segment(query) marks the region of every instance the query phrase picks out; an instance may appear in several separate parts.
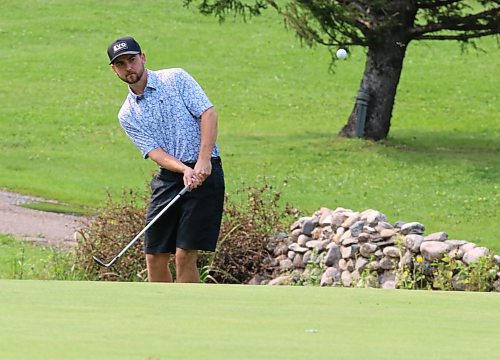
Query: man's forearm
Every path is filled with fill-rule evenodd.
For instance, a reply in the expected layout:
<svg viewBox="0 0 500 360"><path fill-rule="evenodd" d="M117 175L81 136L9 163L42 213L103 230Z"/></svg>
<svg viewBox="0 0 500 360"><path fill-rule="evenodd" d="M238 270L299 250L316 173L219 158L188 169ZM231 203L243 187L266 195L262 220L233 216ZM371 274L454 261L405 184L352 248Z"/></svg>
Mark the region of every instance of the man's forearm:
<svg viewBox="0 0 500 360"><path fill-rule="evenodd" d="M199 155L198 160L209 160L216 142L217 137L218 123L218 114L212 107L203 113L201 117L201 141Z"/></svg>
<svg viewBox="0 0 500 360"><path fill-rule="evenodd" d="M148 153L148 156L154 161L161 167L171 171L180 173L184 173L187 167L180 161L174 157L170 155L160 148L156 148Z"/></svg>

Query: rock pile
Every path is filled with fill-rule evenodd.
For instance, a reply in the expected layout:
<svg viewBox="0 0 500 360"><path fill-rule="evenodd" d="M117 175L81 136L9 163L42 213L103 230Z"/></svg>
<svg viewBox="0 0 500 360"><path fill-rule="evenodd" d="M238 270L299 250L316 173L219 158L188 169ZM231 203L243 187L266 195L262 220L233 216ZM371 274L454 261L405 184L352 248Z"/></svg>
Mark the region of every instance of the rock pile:
<svg viewBox="0 0 500 360"><path fill-rule="evenodd" d="M494 256L493 269L496 273L491 277L493 290L500 291L500 256L493 255L489 249L464 240L450 240L444 231L425 235L425 226L417 222L403 222L399 221L394 224L389 223L386 216L378 211L370 209L360 212L342 208L334 209L322 208L310 217L303 217L290 226L291 234L280 234L275 237L270 250L275 256L273 262L274 270L270 277L255 276L250 283L277 285L299 283L300 279L311 277L313 270L321 269L320 274L314 274L321 286L365 286L387 288L397 288L397 275L404 269L412 269L416 266L415 262L429 266L444 258L452 259L466 266L477 262L479 258L490 255ZM460 279L460 274L453 274L453 290L465 290L464 284Z"/></svg>

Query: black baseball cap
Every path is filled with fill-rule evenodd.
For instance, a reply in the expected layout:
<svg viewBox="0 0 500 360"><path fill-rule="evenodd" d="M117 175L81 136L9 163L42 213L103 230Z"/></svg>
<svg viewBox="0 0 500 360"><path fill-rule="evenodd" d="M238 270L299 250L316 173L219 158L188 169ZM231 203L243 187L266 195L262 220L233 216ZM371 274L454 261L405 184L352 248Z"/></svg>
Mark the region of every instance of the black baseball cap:
<svg viewBox="0 0 500 360"><path fill-rule="evenodd" d="M124 55L135 54L141 54L141 48L134 38L129 36L125 36L116 40L108 46L107 53L110 61L110 65L113 64L114 60L120 56Z"/></svg>

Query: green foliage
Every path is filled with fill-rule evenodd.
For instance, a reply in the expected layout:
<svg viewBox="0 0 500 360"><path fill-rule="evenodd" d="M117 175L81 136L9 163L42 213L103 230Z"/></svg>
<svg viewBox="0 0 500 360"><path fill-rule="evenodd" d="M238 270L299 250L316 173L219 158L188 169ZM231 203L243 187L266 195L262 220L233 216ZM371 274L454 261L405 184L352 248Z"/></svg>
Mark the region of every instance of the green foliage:
<svg viewBox="0 0 500 360"><path fill-rule="evenodd" d="M491 291L493 288L492 284L500 267L494 263L493 254L484 257L480 257L476 262L460 268L458 275L465 287L469 291Z"/></svg>
<svg viewBox="0 0 500 360"><path fill-rule="evenodd" d="M83 274L77 270L74 264L75 259L74 254L71 250L62 250L21 241L8 236L0 236L0 278L7 279L20 279L25 280L29 279L44 280L78 280L83 279Z"/></svg>

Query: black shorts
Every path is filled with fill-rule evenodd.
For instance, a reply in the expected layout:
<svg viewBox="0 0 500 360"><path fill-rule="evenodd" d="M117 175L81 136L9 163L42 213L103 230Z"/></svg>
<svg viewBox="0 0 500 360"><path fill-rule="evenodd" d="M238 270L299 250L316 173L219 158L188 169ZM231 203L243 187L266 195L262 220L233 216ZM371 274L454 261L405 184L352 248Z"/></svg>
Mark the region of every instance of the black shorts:
<svg viewBox="0 0 500 360"><path fill-rule="evenodd" d="M215 251L221 223L225 190L223 169L220 158L212 158L212 171L210 176L205 180L201 186L181 196L174 205L167 210L145 233L144 249L146 254L165 253L175 253L176 248L191 250ZM146 225L183 189L183 174L162 169L151 181L151 198L146 217ZM186 163L191 167L195 165Z"/></svg>

